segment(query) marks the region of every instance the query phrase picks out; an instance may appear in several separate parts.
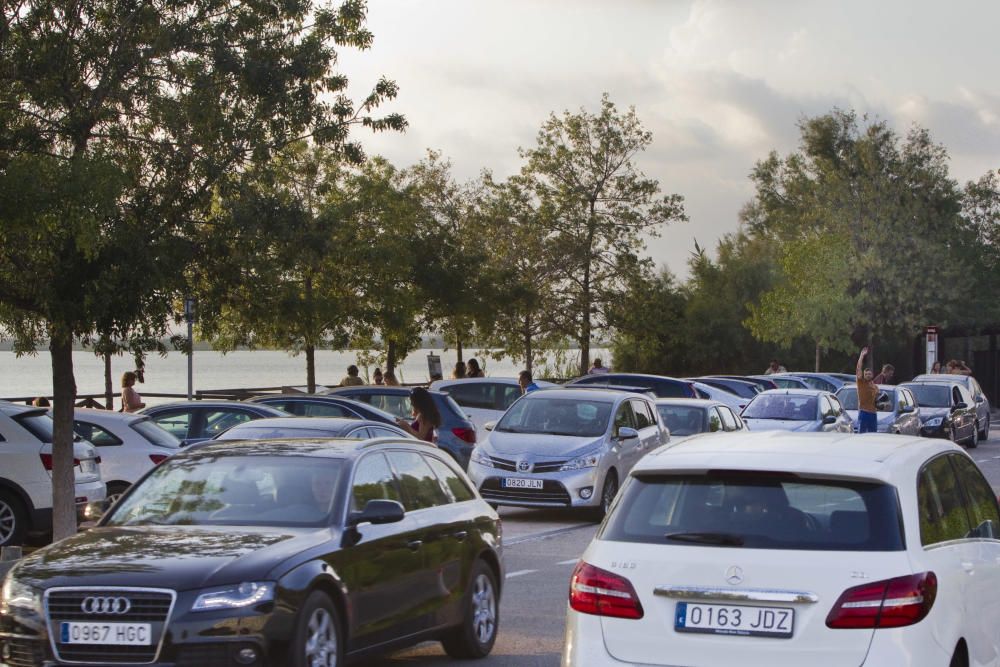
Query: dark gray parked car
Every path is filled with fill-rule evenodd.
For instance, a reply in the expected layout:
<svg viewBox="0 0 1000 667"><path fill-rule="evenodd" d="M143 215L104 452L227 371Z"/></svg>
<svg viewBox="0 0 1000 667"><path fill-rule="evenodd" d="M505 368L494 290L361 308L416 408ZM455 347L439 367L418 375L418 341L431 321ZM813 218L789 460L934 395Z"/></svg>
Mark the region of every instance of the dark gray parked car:
<svg viewBox="0 0 1000 667"><path fill-rule="evenodd" d="M911 382L956 382L968 389L975 402L977 418L978 440L988 439L991 422L991 405L981 387L974 377L955 374L923 374L915 377Z"/></svg>

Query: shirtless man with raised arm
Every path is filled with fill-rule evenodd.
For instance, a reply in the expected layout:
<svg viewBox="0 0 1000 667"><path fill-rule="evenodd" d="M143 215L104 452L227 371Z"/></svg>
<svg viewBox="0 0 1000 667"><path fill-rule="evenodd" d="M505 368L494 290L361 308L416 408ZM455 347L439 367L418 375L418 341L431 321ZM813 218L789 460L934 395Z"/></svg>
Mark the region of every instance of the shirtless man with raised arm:
<svg viewBox="0 0 1000 667"><path fill-rule="evenodd" d="M859 414L859 433L877 432L877 413L876 400L878 388L873 381L873 373L871 369L863 367L863 362L869 351L868 346L861 350L857 363L856 374Z"/></svg>

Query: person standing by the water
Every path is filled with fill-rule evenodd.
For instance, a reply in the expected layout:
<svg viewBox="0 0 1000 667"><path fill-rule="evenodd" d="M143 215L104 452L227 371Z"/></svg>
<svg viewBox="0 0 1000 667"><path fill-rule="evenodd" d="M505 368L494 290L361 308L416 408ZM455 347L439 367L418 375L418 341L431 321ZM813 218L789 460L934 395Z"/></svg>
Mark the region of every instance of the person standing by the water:
<svg viewBox="0 0 1000 667"><path fill-rule="evenodd" d="M386 370L383 375L384 384L387 386L400 386L400 383L396 377L395 373L391 370Z"/></svg>
<svg viewBox="0 0 1000 667"><path fill-rule="evenodd" d="M357 366L352 364L347 367L347 375L340 381L340 386L351 386L364 385L364 381L359 376L359 370Z"/></svg>
<svg viewBox="0 0 1000 667"><path fill-rule="evenodd" d="M485 377L485 374L481 368L478 361L474 358L470 358L467 363L466 373L465 377L472 378L480 378Z"/></svg>
<svg viewBox="0 0 1000 667"><path fill-rule="evenodd" d="M453 370L451 375L452 379L464 379L466 376L466 366L464 362L458 361L455 366Z"/></svg>
<svg viewBox="0 0 1000 667"><path fill-rule="evenodd" d="M122 406L121 411L130 413L138 411L146 406L138 392L134 388L137 377L136 372L128 371L123 374L121 381L122 390L121 394Z"/></svg>
<svg viewBox="0 0 1000 667"><path fill-rule="evenodd" d="M878 392L878 387L873 381L873 371L869 368L863 368L863 362L868 353L869 349L866 347L861 350L856 367L856 378L859 412L859 433L877 432L877 413L876 400Z"/></svg>
<svg viewBox="0 0 1000 667"><path fill-rule="evenodd" d="M382 371L379 367L375 367L374 371L372 376L373 384L378 385L383 385L384 380Z"/></svg>

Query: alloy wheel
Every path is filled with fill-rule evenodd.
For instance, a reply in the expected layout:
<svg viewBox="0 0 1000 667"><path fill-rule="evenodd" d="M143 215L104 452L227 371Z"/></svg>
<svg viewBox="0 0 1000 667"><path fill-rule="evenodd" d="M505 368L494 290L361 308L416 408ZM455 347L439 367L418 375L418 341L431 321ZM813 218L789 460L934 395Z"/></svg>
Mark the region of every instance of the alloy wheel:
<svg viewBox="0 0 1000 667"><path fill-rule="evenodd" d="M602 510L605 515L609 512L610 509L618 490L617 478L612 474L610 474L605 483L602 495Z"/></svg>
<svg viewBox="0 0 1000 667"><path fill-rule="evenodd" d="M307 638L304 648L306 664L312 667L336 667L338 651L336 632L333 619L329 613L323 607L314 610L309 620L307 632Z"/></svg>
<svg viewBox="0 0 1000 667"><path fill-rule="evenodd" d="M6 544L12 540L17 530L17 517L14 508L7 502L0 498L0 544Z"/></svg>
<svg viewBox="0 0 1000 667"><path fill-rule="evenodd" d="M492 582L486 574L480 573L475 580L472 598L473 632L478 642L485 645L491 640L496 630L496 600Z"/></svg>

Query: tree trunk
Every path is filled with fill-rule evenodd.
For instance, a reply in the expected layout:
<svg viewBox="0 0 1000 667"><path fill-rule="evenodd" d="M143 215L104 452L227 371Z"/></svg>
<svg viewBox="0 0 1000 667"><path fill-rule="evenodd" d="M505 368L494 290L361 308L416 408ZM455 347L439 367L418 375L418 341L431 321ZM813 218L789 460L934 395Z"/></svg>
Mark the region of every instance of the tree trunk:
<svg viewBox="0 0 1000 667"><path fill-rule="evenodd" d="M75 498L74 456L73 445L74 439L73 422L76 393L72 353L72 336L65 332L50 330L50 346L53 386L53 461L52 478L53 500L53 540L59 540L75 534L77 529Z"/></svg>
<svg viewBox="0 0 1000 667"><path fill-rule="evenodd" d="M815 372L820 373L821 357L821 346L818 341L815 348Z"/></svg>
<svg viewBox="0 0 1000 667"><path fill-rule="evenodd" d="M591 283L594 239L596 231L595 226L595 202L591 199L589 206L588 231L581 300L581 329L578 339L580 350L580 375L587 374L590 364L591 315L592 311L592 288Z"/></svg>
<svg viewBox="0 0 1000 667"><path fill-rule="evenodd" d="M386 371L395 374L396 360L396 343L390 339L387 343Z"/></svg>
<svg viewBox="0 0 1000 667"><path fill-rule="evenodd" d="M524 320L525 324L523 331L522 329L526 371L532 372L533 349L532 345L533 341L531 330L531 321L530 316L526 316Z"/></svg>
<svg viewBox="0 0 1000 667"><path fill-rule="evenodd" d="M104 366L104 370L106 409L110 410L114 410L114 393L112 379L112 355L110 351L103 354Z"/></svg>
<svg viewBox="0 0 1000 667"><path fill-rule="evenodd" d="M460 333L457 337L456 346L457 358L457 362L463 362L463 346L462 341Z"/></svg>
<svg viewBox="0 0 1000 667"><path fill-rule="evenodd" d="M316 392L315 345L307 344L305 348L307 379L307 388L309 393L312 394Z"/></svg>

